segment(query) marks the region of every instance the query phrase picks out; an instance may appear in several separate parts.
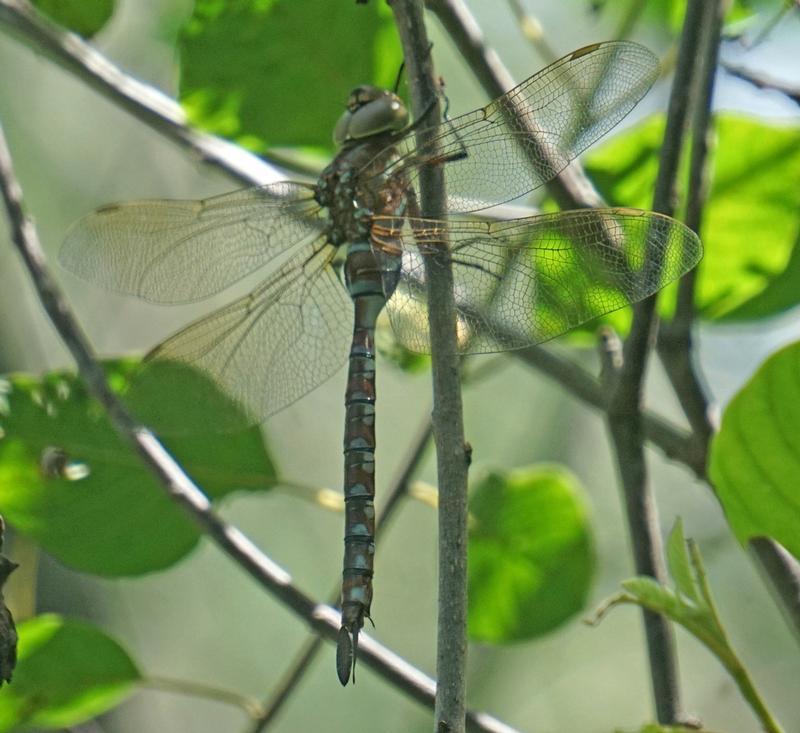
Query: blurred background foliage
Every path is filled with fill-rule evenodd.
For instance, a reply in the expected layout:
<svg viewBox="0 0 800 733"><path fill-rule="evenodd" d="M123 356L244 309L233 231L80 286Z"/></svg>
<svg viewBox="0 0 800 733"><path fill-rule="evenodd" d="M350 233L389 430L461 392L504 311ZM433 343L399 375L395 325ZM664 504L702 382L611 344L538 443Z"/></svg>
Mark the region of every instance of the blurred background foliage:
<svg viewBox="0 0 800 733"><path fill-rule="evenodd" d="M207 697L177 697L154 677L207 685L258 700L266 698L307 634L305 627L222 557L154 487L70 373L68 360L33 295L8 241L0 243L0 373L11 373L0 392L0 510L10 526L4 552L22 564L5 591L21 623L21 657L14 684L0 691L0 730L13 730L25 716L31 726L62 728L100 715L91 731L246 730L245 713ZM723 63L773 83L752 84L723 69L718 73L711 191L704 218L697 357L719 411L734 398L713 451L712 474L728 513L728 522L707 485L655 452L648 453L664 529L682 515L686 534L699 542L728 631L775 712L789 724L800 719L798 646L738 540L765 534L779 538L795 553L800 521L796 435L800 434L797 346L788 346L758 369L768 356L799 337L800 112L796 98L774 87L798 88L798 13L777 0L735 2L722 51ZM618 610L594 630L579 619L632 573L616 478L601 420L545 378L505 355L471 362L465 395L467 437L473 445L469 705L492 712L521 730L601 732L637 728L652 715L640 619L633 608ZM383 3L280 0L37 1L40 11L89 39L124 70L180 99L192 123L305 172L332 155L331 131L351 87L364 83L393 86L402 59L390 12ZM143 197L199 198L232 189L231 183L6 34L0 34L0 114L32 215L53 261L69 223L101 203ZM340 573L341 517L325 488L341 486L342 373L262 426L223 440L213 435L167 438L170 448L235 523L316 598L326 597ZM664 78L623 124L584 157L587 171L610 205L650 207L672 59L686 2L666 1L524 3L542 34L532 46L505 2L471 0L481 28L518 80L575 48L625 32L667 60ZM377 637L430 673L435 663L435 513L425 502L409 501L379 536L374 614ZM334 678L331 649L326 649L273 730L349 730L428 731L430 715L365 670L356 688L342 691ZM397 347L388 330L380 334L379 492L402 467L411 439L430 412L426 363ZM96 347L109 357L140 352L209 307L159 308L96 290L56 270ZM717 662L686 634L678 633L684 701L713 730L748 733L756 724ZM431 18L432 53L454 116L487 101L444 31ZM169 389L150 397L197 421L229 406L206 384L182 392ZM552 346L595 372L594 322ZM680 422L666 378L654 362L648 385L648 405ZM108 362L109 376L121 387L136 358ZM434 459L428 454L416 477L433 483ZM624 333L629 314L619 312L606 320ZM662 305L667 314L675 293L666 293Z"/></svg>

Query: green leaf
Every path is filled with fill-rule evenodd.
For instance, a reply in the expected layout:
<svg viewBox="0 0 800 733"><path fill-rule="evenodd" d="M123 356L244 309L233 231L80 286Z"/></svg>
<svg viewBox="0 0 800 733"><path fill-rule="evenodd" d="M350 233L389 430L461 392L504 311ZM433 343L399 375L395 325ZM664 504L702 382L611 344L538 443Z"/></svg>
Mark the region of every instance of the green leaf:
<svg viewBox="0 0 800 733"><path fill-rule="evenodd" d="M470 500L471 523L468 558L469 578L469 604L468 631L471 640L496 643L506 643L537 637L555 628L584 608L593 578L595 562L590 532L587 503L577 479L559 466L522 468L507 474L489 474L476 488Z"/></svg>
<svg viewBox="0 0 800 733"><path fill-rule="evenodd" d="M645 576L638 576L621 582L622 587L640 604L651 610L662 613L674 619L681 618L684 614L685 605L672 589L662 585L653 578Z"/></svg>
<svg viewBox="0 0 800 733"><path fill-rule="evenodd" d="M644 9L643 13L646 20L660 28L667 26L671 30L673 34L678 34L681 28L686 9L686 0L665 0L667 1L652 4L648 3L644 4Z"/></svg>
<svg viewBox="0 0 800 733"><path fill-rule="evenodd" d="M693 586L697 587L702 595L703 603L696 604L685 595L680 594L661 584L652 577L640 576L622 582L625 592L619 593L604 602L587 622L593 625L614 607L623 604L634 604L663 615L682 626L714 654L736 683L743 697L751 707L761 723L763 730L776 731L782 730L765 705L742 663L731 646L715 607L698 547L693 541L689 540L690 557L676 557L678 539L684 546L681 522L677 522L670 539L672 556L669 560L683 573L688 573ZM685 585L686 579L679 581Z"/></svg>
<svg viewBox="0 0 800 733"><path fill-rule="evenodd" d="M191 18L183 29L180 45L181 64L180 97L193 123L234 140L260 152L271 146L303 145L330 148L334 124L343 111L349 91L363 83L392 86L402 59L390 13L383 3L355 4L315 3L312 11L308 4L291 0L239 0L225 4L216 0L196 0ZM298 38L313 39L299 47Z"/></svg>
<svg viewBox="0 0 800 733"><path fill-rule="evenodd" d="M700 266L698 306L704 319L736 320L766 317L800 302L798 263L800 255L795 252L800 204L800 129L722 114L716 121L716 146L711 189L704 214L702 236L706 256ZM658 153L663 137L663 118L652 118L614 139L589 156L587 169L610 204L650 208L658 164Z"/></svg>
<svg viewBox="0 0 800 733"><path fill-rule="evenodd" d="M666 551L670 573L675 582L677 589L687 598L700 605L702 600L697 588L687 550L683 530L682 520L678 518L669 536Z"/></svg>
<svg viewBox="0 0 800 733"><path fill-rule="evenodd" d="M725 315L725 320L736 320L740 321L753 320L783 312L797 305L800 291L800 236L794 243L785 266L780 272L770 278L764 289Z"/></svg>
<svg viewBox="0 0 800 733"><path fill-rule="evenodd" d="M44 728L61 728L78 724L101 714L119 703L131 692L141 676L136 666L118 642L87 623L66 619L47 613L19 624L19 659L12 683L0 690L0 731L16 730L21 723Z"/></svg>
<svg viewBox="0 0 800 733"><path fill-rule="evenodd" d="M723 416L721 428L712 443L710 452L709 475L737 538L744 544L752 537L767 536L776 540L800 560L800 343L796 343L781 350L769 358L729 404Z"/></svg>
<svg viewBox="0 0 800 733"><path fill-rule="evenodd" d="M42 13L55 22L76 33L86 38L91 38L104 26L114 13L115 7L115 0L33 0L33 5Z"/></svg>
<svg viewBox="0 0 800 733"><path fill-rule="evenodd" d="M0 410L3 437L0 441L0 506L5 517L18 531L28 534L62 562L82 571L103 575L135 575L168 567L184 557L197 543L200 536L194 524L166 494L131 449L118 438L98 404L88 398L84 388L74 375L56 372L38 380L24 376L13 377L8 384L4 410ZM265 490L275 483L275 471L257 427L241 433L221 434L206 430L166 439L164 444L212 498L218 499L236 490ZM189 372L193 379L180 384L175 380L161 387L152 379L149 405L159 404L165 421L175 424L187 416L199 426L209 427L230 402L197 373ZM136 367L133 362L118 362L108 366L113 384L124 385Z"/></svg>

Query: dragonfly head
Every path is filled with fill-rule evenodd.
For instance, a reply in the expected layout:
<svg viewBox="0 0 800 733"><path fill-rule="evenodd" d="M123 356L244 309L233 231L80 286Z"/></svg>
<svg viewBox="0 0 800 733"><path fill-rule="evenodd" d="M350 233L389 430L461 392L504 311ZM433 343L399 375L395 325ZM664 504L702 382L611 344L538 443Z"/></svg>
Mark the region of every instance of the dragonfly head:
<svg viewBox="0 0 800 733"><path fill-rule="evenodd" d="M334 131L334 141L337 146L382 133L400 131L408 125L408 112L402 100L395 94L390 91L367 85L357 87L349 96L345 111L337 122Z"/></svg>

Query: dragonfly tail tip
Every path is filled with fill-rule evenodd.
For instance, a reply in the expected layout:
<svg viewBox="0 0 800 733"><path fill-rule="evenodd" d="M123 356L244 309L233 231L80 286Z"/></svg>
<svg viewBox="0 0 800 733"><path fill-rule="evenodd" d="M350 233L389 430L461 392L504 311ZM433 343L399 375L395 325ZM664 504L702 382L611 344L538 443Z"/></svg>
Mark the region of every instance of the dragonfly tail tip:
<svg viewBox="0 0 800 733"><path fill-rule="evenodd" d="M353 641L347 627L342 626L338 632L336 648L336 665L338 678L342 686L346 686L350 680L351 672L354 671L354 664L355 658Z"/></svg>

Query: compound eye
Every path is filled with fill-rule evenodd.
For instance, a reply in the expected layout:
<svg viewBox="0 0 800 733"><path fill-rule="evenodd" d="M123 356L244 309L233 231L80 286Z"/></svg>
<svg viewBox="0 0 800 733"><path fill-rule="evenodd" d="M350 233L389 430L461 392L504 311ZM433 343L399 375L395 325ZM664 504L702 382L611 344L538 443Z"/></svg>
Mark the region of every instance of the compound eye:
<svg viewBox="0 0 800 733"><path fill-rule="evenodd" d="M408 123L408 111L400 98L391 92L368 86L362 86L354 90L349 97L346 110L340 118L334 130L334 141L339 147L347 142L365 138L382 133L402 130Z"/></svg>

